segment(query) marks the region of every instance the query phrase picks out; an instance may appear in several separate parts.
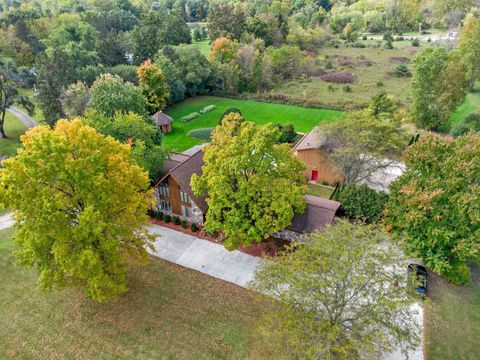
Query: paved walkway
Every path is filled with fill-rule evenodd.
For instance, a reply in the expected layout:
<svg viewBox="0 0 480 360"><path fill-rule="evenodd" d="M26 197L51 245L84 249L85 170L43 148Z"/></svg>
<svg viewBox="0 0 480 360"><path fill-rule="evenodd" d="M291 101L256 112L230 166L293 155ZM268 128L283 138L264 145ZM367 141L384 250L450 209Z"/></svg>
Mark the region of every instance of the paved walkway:
<svg viewBox="0 0 480 360"><path fill-rule="evenodd" d="M12 114L18 118L25 126L28 130L29 129L36 126L37 124L34 119L21 110L13 106L10 106L7 110Z"/></svg>
<svg viewBox="0 0 480 360"><path fill-rule="evenodd" d="M3 230L13 226L14 225L14 221L11 212L8 213L1 216L0 217L0 230Z"/></svg>
<svg viewBox="0 0 480 360"><path fill-rule="evenodd" d="M153 234L160 235L155 242L155 250L152 254L158 257L177 264L244 287L253 279L257 268L264 260L244 253L239 251L228 251L221 245L210 242L178 231L152 224L147 229Z"/></svg>

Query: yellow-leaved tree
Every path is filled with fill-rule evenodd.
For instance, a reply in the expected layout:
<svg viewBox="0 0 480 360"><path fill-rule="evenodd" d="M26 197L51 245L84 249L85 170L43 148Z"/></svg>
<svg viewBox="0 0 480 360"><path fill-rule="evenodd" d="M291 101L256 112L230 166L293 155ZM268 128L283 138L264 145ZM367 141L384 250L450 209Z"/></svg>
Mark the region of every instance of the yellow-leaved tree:
<svg viewBox="0 0 480 360"><path fill-rule="evenodd" d="M147 220L146 211L151 200L151 193L148 189L148 175L131 158L129 145L122 144L110 137L105 137L77 119L72 121L59 120L53 130L47 126L41 126L31 129L21 138L23 145L16 157L5 160L0 171L0 203L13 210L16 223L16 232L14 239L16 246L16 256L20 263L39 269L39 287L46 288L72 286L82 288L86 295L98 301L108 301L127 291L126 278L128 257L141 261L147 261L146 247L151 246L152 238L142 226Z"/></svg>

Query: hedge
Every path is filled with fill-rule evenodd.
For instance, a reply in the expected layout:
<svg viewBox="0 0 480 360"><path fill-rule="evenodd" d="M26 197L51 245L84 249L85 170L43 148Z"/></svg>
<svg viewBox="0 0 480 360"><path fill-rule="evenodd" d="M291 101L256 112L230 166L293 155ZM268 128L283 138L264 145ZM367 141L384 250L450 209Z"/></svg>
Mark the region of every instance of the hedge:
<svg viewBox="0 0 480 360"><path fill-rule="evenodd" d="M194 113L190 113L190 114L185 116L181 118L181 122L187 122L192 120L198 117L199 115L200 117L200 113L196 112L192 112Z"/></svg>
<svg viewBox="0 0 480 360"><path fill-rule="evenodd" d="M218 107L215 105L209 105L205 107L201 110L200 111L201 114L204 114L209 112L212 111Z"/></svg>

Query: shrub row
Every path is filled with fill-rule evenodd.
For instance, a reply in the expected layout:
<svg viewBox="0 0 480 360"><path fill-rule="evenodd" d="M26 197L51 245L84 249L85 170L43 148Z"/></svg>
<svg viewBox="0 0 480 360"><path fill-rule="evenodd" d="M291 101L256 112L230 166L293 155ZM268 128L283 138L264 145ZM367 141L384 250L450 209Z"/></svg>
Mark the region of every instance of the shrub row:
<svg viewBox="0 0 480 360"><path fill-rule="evenodd" d="M176 216L172 216L166 213L160 212L162 211L157 211L153 209L149 209L148 211L147 209L147 215L157 220L161 220L165 222L166 223L170 223L168 222L173 221L173 224L177 225L181 225L182 229L186 229L188 225L186 220L180 218ZM198 226L194 223L190 223L190 231L195 232L199 230Z"/></svg>
<svg viewBox="0 0 480 360"><path fill-rule="evenodd" d="M192 120L198 117L199 115L200 117L200 113L196 112L192 112L194 113L191 113L181 118L181 122L187 122Z"/></svg>
<svg viewBox="0 0 480 360"><path fill-rule="evenodd" d="M205 107L201 110L200 111L201 114L204 114L209 112L212 111L218 107L215 105L209 105Z"/></svg>

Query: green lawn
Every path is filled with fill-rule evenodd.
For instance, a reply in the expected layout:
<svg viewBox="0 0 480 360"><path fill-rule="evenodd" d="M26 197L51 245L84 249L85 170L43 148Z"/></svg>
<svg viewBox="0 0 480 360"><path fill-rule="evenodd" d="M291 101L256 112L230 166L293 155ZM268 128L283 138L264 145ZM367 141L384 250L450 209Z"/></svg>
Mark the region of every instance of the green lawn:
<svg viewBox="0 0 480 360"><path fill-rule="evenodd" d="M334 190L334 188L317 184L309 184L311 183L307 184L307 194L320 197L329 199L332 194Z"/></svg>
<svg viewBox="0 0 480 360"><path fill-rule="evenodd" d="M259 301L257 294L221 280L154 258L146 266L132 265L128 277L130 292L113 303L99 304L85 298L78 290L70 289L62 291L42 292L37 289L37 276L34 270L16 266L12 254L13 246L10 240L13 230L9 229L0 232L0 359L198 359L261 359L276 358L264 353L262 344L258 342L254 329L258 314L265 305Z"/></svg>
<svg viewBox="0 0 480 360"><path fill-rule="evenodd" d="M16 153L16 149L21 145L19 138L26 130L25 126L14 116L8 112L7 112L4 126L5 132L8 137L7 139L0 139L0 155L8 156L8 157L13 155Z"/></svg>
<svg viewBox="0 0 480 360"><path fill-rule="evenodd" d="M164 142L170 150L177 151L183 151L195 145L201 144L203 141L199 139L190 137L186 134L191 130L201 128L208 128L215 127L224 111L233 107L240 109L245 118L258 124L264 124L269 122L283 124L292 123L298 132L307 132L321 122L327 122L342 118L342 112L334 110L309 108L279 104L267 103L255 101L224 98L207 96L193 98L188 99L169 108L165 112L174 119L173 128L172 132L164 136ZM193 112L198 112L207 105L216 105L217 108L209 113L203 114L193 120L184 123L179 120L183 117Z"/></svg>
<svg viewBox="0 0 480 360"><path fill-rule="evenodd" d="M204 39L206 40L198 41L193 41L193 44L197 46L201 53L208 58L210 53L211 47L210 40L208 39Z"/></svg>
<svg viewBox="0 0 480 360"><path fill-rule="evenodd" d="M430 275L429 288L429 297L425 309L425 346L426 360L470 360L479 359L480 349L479 335L480 331L480 267L477 265L472 268L473 280L470 286L458 286L448 283L442 278L434 274Z"/></svg>
<svg viewBox="0 0 480 360"><path fill-rule="evenodd" d="M480 83L477 82L474 92L467 94L465 100L456 110L450 117L448 121L448 125L449 129L452 125L461 121L469 114L476 111L480 111Z"/></svg>

